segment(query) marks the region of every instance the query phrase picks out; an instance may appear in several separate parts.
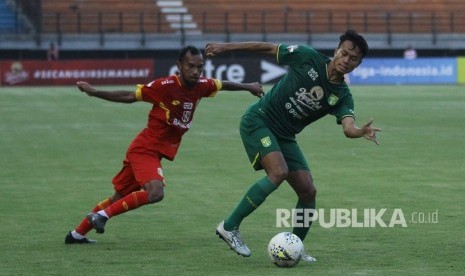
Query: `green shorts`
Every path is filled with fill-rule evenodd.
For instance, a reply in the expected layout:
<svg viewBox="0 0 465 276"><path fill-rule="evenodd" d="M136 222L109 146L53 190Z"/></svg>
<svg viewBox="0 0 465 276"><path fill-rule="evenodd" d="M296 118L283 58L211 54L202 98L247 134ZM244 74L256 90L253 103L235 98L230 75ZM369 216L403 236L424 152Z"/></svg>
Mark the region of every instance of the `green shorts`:
<svg viewBox="0 0 465 276"><path fill-rule="evenodd" d="M283 138L279 137L272 132L262 117L252 113L248 113L242 117L240 124L240 133L245 149L254 169L259 170L263 169L260 163L262 157L271 152L278 151L282 153L287 164L290 172L300 170L309 170L309 166L304 156L295 139L289 138Z"/></svg>

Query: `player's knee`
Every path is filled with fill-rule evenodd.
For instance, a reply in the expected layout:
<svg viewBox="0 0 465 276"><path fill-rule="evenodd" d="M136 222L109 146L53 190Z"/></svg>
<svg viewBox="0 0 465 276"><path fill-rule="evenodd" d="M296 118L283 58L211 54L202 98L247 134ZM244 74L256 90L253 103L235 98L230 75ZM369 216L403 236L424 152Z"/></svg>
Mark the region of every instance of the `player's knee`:
<svg viewBox="0 0 465 276"><path fill-rule="evenodd" d="M298 195L300 200L301 200L304 202L311 203L309 202L314 202L316 198L317 192L316 188L312 185L309 189L307 189L303 192L302 192Z"/></svg>
<svg viewBox="0 0 465 276"><path fill-rule="evenodd" d="M147 191L148 195L148 199L149 203L155 203L160 201L163 200L164 196L163 182L158 180L152 180L150 181L144 185L144 189Z"/></svg>
<svg viewBox="0 0 465 276"><path fill-rule="evenodd" d="M164 197L164 194L163 190L159 190L161 191L153 192L149 193L148 196L149 203L154 203L162 201Z"/></svg>
<svg viewBox="0 0 465 276"><path fill-rule="evenodd" d="M275 168L268 173L268 176L271 182L278 184L282 183L287 177L289 172L287 167L277 167L279 168Z"/></svg>

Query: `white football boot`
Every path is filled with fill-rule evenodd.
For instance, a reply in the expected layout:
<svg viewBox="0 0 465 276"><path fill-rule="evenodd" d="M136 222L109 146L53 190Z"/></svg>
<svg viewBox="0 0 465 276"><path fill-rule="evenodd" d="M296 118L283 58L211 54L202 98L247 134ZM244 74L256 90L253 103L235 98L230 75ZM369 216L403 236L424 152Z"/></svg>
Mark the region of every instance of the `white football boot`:
<svg viewBox="0 0 465 276"><path fill-rule="evenodd" d="M232 250L234 250L237 254L245 257L249 257L251 254L251 252L243 240L238 229L235 229L231 231L226 231L224 228L224 221L223 221L217 226L216 230L216 234L228 244Z"/></svg>

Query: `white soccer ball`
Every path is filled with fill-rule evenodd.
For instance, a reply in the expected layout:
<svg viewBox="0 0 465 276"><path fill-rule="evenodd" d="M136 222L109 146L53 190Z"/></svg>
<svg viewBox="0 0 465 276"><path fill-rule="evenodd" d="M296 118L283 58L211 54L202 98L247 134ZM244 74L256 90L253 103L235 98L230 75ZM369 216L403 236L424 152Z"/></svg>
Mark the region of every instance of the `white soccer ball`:
<svg viewBox="0 0 465 276"><path fill-rule="evenodd" d="M300 260L304 247L302 242L300 238L294 234L290 232L281 232L273 237L270 241L268 247L268 253L270 258L273 263L279 267L292 267L296 265Z"/></svg>

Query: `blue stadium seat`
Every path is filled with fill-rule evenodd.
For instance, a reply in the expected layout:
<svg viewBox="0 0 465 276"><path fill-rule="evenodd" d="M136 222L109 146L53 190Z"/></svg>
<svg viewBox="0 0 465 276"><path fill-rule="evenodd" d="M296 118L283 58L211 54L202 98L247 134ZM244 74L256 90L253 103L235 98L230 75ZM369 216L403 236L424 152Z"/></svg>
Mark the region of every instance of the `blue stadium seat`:
<svg viewBox="0 0 465 276"><path fill-rule="evenodd" d="M6 3L6 0L0 0L0 33L8 33L17 32L22 29L23 24L22 24L21 20L20 20Z"/></svg>

